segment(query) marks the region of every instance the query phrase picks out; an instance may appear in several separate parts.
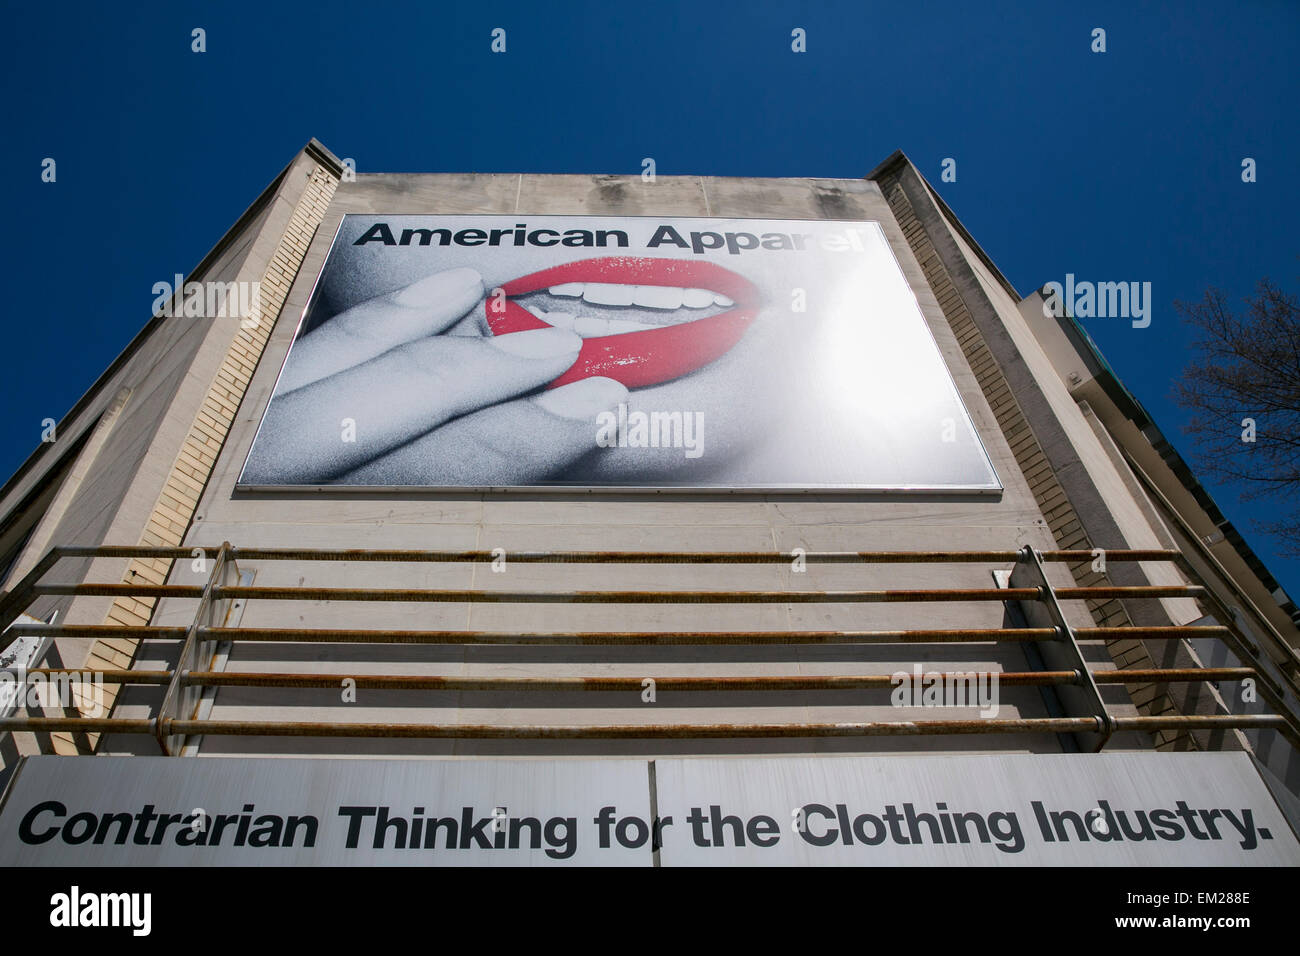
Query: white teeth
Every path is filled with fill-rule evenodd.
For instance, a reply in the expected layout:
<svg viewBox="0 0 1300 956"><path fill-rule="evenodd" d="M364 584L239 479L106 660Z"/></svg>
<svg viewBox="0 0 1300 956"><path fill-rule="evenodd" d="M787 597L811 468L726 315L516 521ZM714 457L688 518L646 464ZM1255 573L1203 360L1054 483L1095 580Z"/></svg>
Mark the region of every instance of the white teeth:
<svg viewBox="0 0 1300 956"><path fill-rule="evenodd" d="M583 316L576 319L573 326L573 331L584 338L624 334L633 332L650 330L657 327L640 323L623 320Z"/></svg>
<svg viewBox="0 0 1300 956"><path fill-rule="evenodd" d="M582 297L585 302L601 305L627 306L632 304L634 286L604 283L586 283L583 290Z"/></svg>
<svg viewBox="0 0 1300 956"><path fill-rule="evenodd" d="M645 307L669 310L673 310L683 307L683 290L677 287L663 286L632 286L633 291L632 298L633 304Z"/></svg>
<svg viewBox="0 0 1300 956"><path fill-rule="evenodd" d="M576 318L572 314L556 312L549 313L535 306L525 304L524 308L534 316L554 327L572 329Z"/></svg>
<svg viewBox="0 0 1300 956"><path fill-rule="evenodd" d="M572 314L559 312L548 313L534 306L524 306L530 313L553 327L571 330L583 337L596 337L648 330L658 327L633 321L586 316L578 317Z"/></svg>
<svg viewBox="0 0 1300 956"><path fill-rule="evenodd" d="M729 297L702 289L685 289L667 286L648 286L606 283L589 283L573 282L550 287L548 291L556 297L580 297L591 304L617 306L635 305L648 308L674 310L684 306L688 308L706 308L712 305L729 307L735 304Z"/></svg>

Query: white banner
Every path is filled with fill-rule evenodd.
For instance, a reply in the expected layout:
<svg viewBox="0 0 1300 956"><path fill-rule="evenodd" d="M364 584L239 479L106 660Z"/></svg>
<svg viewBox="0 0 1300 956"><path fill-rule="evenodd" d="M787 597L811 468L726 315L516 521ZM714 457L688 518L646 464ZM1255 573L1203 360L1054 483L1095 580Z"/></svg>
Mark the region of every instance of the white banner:
<svg viewBox="0 0 1300 956"><path fill-rule="evenodd" d="M916 301L878 222L523 216L353 215L344 216L238 482L244 487L782 489L999 491L1001 486Z"/></svg>
<svg viewBox="0 0 1300 956"><path fill-rule="evenodd" d="M1096 755L841 756L679 759L645 760L492 759L84 758L32 757L22 763L0 810L0 864L7 866L184 865L434 865L457 866L654 865L656 842L660 865L982 865L1193 866L1300 865L1300 844L1246 754L1121 753Z"/></svg>

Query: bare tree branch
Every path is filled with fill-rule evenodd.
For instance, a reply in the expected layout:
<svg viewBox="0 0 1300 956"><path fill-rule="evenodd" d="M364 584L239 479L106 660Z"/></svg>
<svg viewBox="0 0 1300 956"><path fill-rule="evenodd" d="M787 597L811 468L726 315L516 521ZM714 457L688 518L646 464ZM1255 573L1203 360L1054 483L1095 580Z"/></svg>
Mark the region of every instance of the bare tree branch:
<svg viewBox="0 0 1300 956"><path fill-rule="evenodd" d="M1256 523L1263 532L1279 539L1282 553L1300 556L1300 301L1266 278L1260 281L1242 312L1234 312L1223 292L1211 288L1198 303L1175 302L1175 307L1196 334L1195 357L1174 385L1174 399L1193 414L1183 431L1192 438L1194 456L1202 473L1213 479L1241 484L1241 500L1274 498L1280 507L1276 519Z"/></svg>

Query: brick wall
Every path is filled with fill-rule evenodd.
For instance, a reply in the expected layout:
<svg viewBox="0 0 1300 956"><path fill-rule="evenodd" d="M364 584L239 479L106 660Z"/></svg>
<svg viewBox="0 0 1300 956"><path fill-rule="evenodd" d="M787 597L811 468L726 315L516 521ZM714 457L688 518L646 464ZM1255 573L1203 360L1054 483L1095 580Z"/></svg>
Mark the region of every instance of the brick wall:
<svg viewBox="0 0 1300 956"><path fill-rule="evenodd" d="M1094 548L1007 381L904 190L897 173L889 173L876 180L907 239L967 359L1047 523L1060 549L1090 549ZM1170 697L1153 684L1129 685L1129 693L1139 712L1148 717L1178 712ZM1157 667L1142 643L1134 638L1107 641L1108 650L1118 669ZM1120 600L1087 601L1090 613L1099 627L1133 626ZM1092 562L1086 561L1070 566L1074 579L1082 587L1110 585L1106 574L1092 570ZM1155 735L1158 750L1193 750L1193 739L1185 733L1162 731Z"/></svg>
<svg viewBox="0 0 1300 956"><path fill-rule="evenodd" d="M260 294L237 330L194 418L138 542L145 546L179 547L192 519L205 486L272 329L277 320L315 232L323 217L339 181L331 172L319 166L314 170L260 281ZM97 638L82 666L97 669L129 669L140 643L132 637ZM156 601L152 598L115 597L104 624L142 626L148 624ZM161 559L132 559L122 579L124 583L164 584L173 562ZM52 734L55 751L67 754L82 752L71 734ZM120 688L117 684L104 686L104 705L111 711ZM90 747L97 745L99 735L87 735Z"/></svg>

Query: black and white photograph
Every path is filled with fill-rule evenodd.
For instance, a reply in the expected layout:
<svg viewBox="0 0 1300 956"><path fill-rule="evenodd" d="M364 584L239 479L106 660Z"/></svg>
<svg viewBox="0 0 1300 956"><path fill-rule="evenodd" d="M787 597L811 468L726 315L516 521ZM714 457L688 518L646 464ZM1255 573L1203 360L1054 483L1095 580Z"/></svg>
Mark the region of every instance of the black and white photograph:
<svg viewBox="0 0 1300 956"><path fill-rule="evenodd" d="M995 491L1001 487L879 223L586 217L456 217L348 215L343 220L241 475L241 486L709 488Z"/></svg>

